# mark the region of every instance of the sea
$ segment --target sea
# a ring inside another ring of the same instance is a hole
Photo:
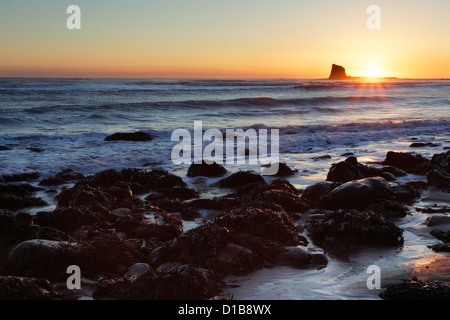
[[[418,79],[333,81],[318,79],[114,79],[72,78],[0,78],[0,175],[28,172],[38,172],[42,178],[50,177],[63,170],[70,168],[87,175],[106,169],[138,168],[145,169],[162,168],[180,176],[191,186],[199,190],[203,197],[211,197],[225,194],[230,191],[211,187],[216,180],[199,177],[191,178],[186,176],[189,164],[174,164],[170,154],[179,141],[172,141],[172,133],[178,129],[194,130],[194,121],[202,121],[202,129],[279,130],[279,159],[297,171],[296,175],[287,179],[300,190],[316,182],[324,181],[331,164],[355,155],[359,162],[371,164],[384,160],[387,151],[415,152],[429,158],[450,148],[450,79]],[[437,242],[429,234],[426,224],[426,215],[416,212],[413,206],[411,215],[398,222],[405,230],[405,246],[400,250],[369,250],[359,253],[348,261],[330,258],[328,266],[320,270],[300,270],[283,267],[261,270],[243,278],[230,279],[237,284],[229,293],[236,299],[350,299],[359,298],[378,299],[377,292],[366,287],[367,266],[379,264],[387,279],[401,279],[405,270],[415,270],[416,264],[436,255],[426,246]],[[132,132],[143,131],[154,137],[152,141],[105,141],[105,137],[117,132]],[[432,193],[421,200],[417,206],[435,203],[450,204],[445,194]],[[259,171],[261,166],[245,162],[241,164],[223,164],[231,172],[244,169]],[[185,221],[185,230],[195,227],[201,221]],[[411,148],[412,142],[423,142],[423,147]],[[425,179],[408,175],[407,179]],[[47,198],[51,210],[52,200]]]

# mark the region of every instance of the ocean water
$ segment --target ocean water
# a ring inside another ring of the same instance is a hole
[[[299,189],[325,179],[330,165],[351,155],[356,155],[361,163],[368,163],[383,160],[388,150],[415,152],[429,157],[450,147],[450,79],[381,81],[377,82],[273,79],[269,80],[239,79],[102,79],[0,78],[0,145],[9,149],[0,151],[0,175],[35,171],[40,173],[42,178],[50,177],[64,169],[71,168],[88,175],[109,168],[151,168],[161,167],[181,176],[185,181],[200,192],[202,197],[211,197],[229,192],[211,187],[215,179],[191,178],[186,177],[188,165],[174,165],[171,159],[171,151],[177,142],[171,141],[172,132],[182,127],[192,132],[195,121],[202,121],[203,129],[278,129],[280,134],[279,159],[298,171],[289,181]],[[435,256],[427,246],[436,242],[429,234],[425,221],[427,216],[412,209],[412,214],[397,223],[405,229],[405,246],[400,250],[371,250],[355,255],[348,262],[330,258],[328,267],[320,270],[298,270],[285,267],[262,270],[243,278],[233,279],[239,286],[229,290],[234,297],[240,299],[314,299],[377,298],[377,292],[367,290],[365,267],[377,263],[385,272],[385,279],[400,279]],[[154,137],[153,141],[139,142],[121,141],[107,142],[103,138],[115,132],[130,132],[145,131]],[[432,193],[424,196],[417,205],[449,204],[450,200],[446,194]],[[259,170],[259,165],[224,165],[231,171],[242,169]],[[431,142],[435,145],[410,149],[411,142]],[[185,222],[185,229],[195,227],[200,221]],[[405,179],[425,179],[408,175]]]

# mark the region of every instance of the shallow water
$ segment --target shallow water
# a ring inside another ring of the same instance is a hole
[[[0,78],[0,145],[11,149],[0,151],[0,175],[36,171],[44,178],[50,177],[64,169],[71,168],[86,175],[110,168],[120,169],[130,167],[148,169],[162,167],[180,176],[204,198],[225,195],[230,190],[215,188],[212,184],[218,179],[190,178],[186,176],[188,164],[174,165],[170,158],[171,151],[176,142],[171,141],[172,130],[185,128],[192,132],[194,121],[203,121],[203,129],[216,128],[223,130],[230,128],[278,129],[280,133],[280,160],[297,170],[296,175],[288,179],[298,190],[324,180],[331,164],[343,160],[349,155],[355,155],[362,164],[384,160],[388,151],[417,152],[428,158],[450,146],[450,80],[411,80],[368,83],[353,81],[279,80],[94,79],[56,79]],[[395,221],[404,231],[405,244],[403,248],[368,249],[355,253],[346,261],[328,255],[329,262],[326,268],[318,270],[300,270],[287,267],[264,269],[242,278],[230,278],[231,282],[240,286],[227,290],[237,299],[378,299],[379,290],[367,290],[367,266],[375,264],[381,268],[382,286],[408,278],[412,275],[449,282],[449,254],[435,254],[427,246],[439,242],[430,235],[425,222],[428,215],[417,212],[414,208],[437,204],[449,205],[450,195],[430,190],[422,194],[422,200],[411,207],[411,215]],[[151,142],[103,141],[107,135],[118,131],[133,132],[139,130],[150,133],[154,138]],[[184,222],[184,229],[188,230],[215,216],[217,212],[204,210],[200,219]],[[43,208],[29,208],[24,211],[33,212],[53,209],[55,192],[38,192],[38,195],[51,204]],[[225,164],[230,172],[242,169],[260,170],[260,165],[249,165]],[[411,142],[434,142],[436,147],[409,148]],[[424,180],[424,177],[409,175],[397,181]]]

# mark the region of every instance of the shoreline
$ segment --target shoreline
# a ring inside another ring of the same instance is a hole
[[[288,176],[263,179],[257,174],[243,172],[243,177],[237,177],[239,172],[228,172],[214,178],[216,183],[233,176],[239,179],[226,186],[206,185],[204,177],[193,177],[195,183],[186,184],[187,176],[177,176],[163,170],[154,169],[150,171],[124,169],[120,170],[108,170],[87,176],[68,170],[59,177],[73,182],[60,192],[53,190],[51,195],[58,195],[58,203],[52,216],[43,212],[30,217],[26,215],[27,208],[18,211],[7,219],[21,229],[31,227],[46,238],[57,239],[59,243],[79,239],[85,246],[92,245],[91,252],[79,252],[74,248],[75,260],[86,264],[85,258],[101,255],[98,247],[102,241],[112,241],[111,245],[123,250],[124,246],[139,256],[141,260],[128,257],[130,265],[118,265],[112,270],[108,268],[109,279],[107,283],[100,281],[102,272],[95,266],[87,266],[91,275],[84,279],[91,287],[96,284],[96,299],[128,299],[130,294],[126,287],[134,288],[140,275],[147,274],[141,282],[159,284],[158,279],[182,274],[209,279],[202,287],[206,286],[226,299],[231,295],[245,300],[246,283],[250,288],[263,284],[244,279],[258,279],[258,274],[277,273],[277,269],[304,272],[318,270],[318,276],[309,275],[313,285],[318,286],[324,269],[339,274],[342,270],[330,267],[341,261],[330,244],[322,245],[305,225],[305,217],[321,220],[336,212],[353,210],[356,215],[374,210],[381,213],[386,213],[375,204],[369,208],[370,198],[356,209],[352,209],[347,200],[338,198],[329,198],[326,205],[317,203],[317,190],[306,197],[305,192],[294,187],[289,180],[297,174],[288,170]],[[405,190],[389,191],[388,195],[379,192],[371,175],[363,172],[363,176],[349,176],[347,184],[358,178],[372,188],[374,196],[396,201],[403,199],[408,208],[407,218],[420,215],[415,206],[421,204],[431,211],[433,202],[441,201],[441,208],[446,216],[445,204],[449,201],[435,196],[439,193],[427,191],[421,188],[431,188],[425,183],[412,183],[416,192],[406,191],[407,198],[403,198]],[[192,243],[212,236],[209,241],[220,241],[215,248],[206,247],[186,260],[186,253],[179,257],[179,250],[186,250],[180,239]],[[418,177],[415,172],[393,178],[387,174],[382,183],[383,189],[390,179],[392,184],[404,187],[419,177],[423,181],[427,180],[422,171]],[[261,233],[264,228],[277,226],[279,217],[285,219],[276,233],[286,233],[284,240],[278,238],[270,240],[270,233]],[[357,159],[351,156],[341,163],[349,163],[362,172],[377,166],[359,163]],[[270,224],[246,229],[256,223],[254,212],[264,213]],[[228,292],[221,292],[230,278],[243,284],[242,289],[232,289]],[[203,185],[203,190],[213,188],[217,191],[206,199],[192,187]],[[221,229],[215,229],[222,224],[232,233],[232,238],[218,238]],[[16,276],[42,275],[42,271],[29,270],[23,267]],[[140,272],[131,276],[127,272],[136,264],[146,264]],[[341,181],[330,187],[329,194],[346,183]],[[356,248],[348,253],[352,256],[365,249]],[[51,298],[66,299],[65,294],[57,293]],[[8,245],[8,252],[20,244],[16,239],[14,245]],[[258,299],[270,296],[270,291],[260,296],[250,296]],[[199,170],[209,177],[209,167]],[[403,217],[393,217],[401,227]],[[64,220],[69,218],[79,224],[74,226]],[[110,290],[119,292],[117,296],[107,296]],[[216,295],[194,297],[209,300]],[[135,241],[140,243],[141,248],[130,246]],[[27,197],[35,194],[36,190],[23,194]],[[427,166],[431,159],[420,158]],[[208,257],[208,250],[214,250],[215,255]],[[253,183],[243,188],[243,181]],[[425,243],[434,237],[421,238]],[[371,244],[362,244],[362,248],[370,248]],[[390,208],[398,213],[397,204]],[[148,292],[150,299],[159,299]],[[30,225],[30,219],[40,222]],[[23,240],[23,230],[17,234]],[[391,223],[383,218],[380,223]],[[393,249],[384,252],[396,252],[395,245]],[[331,166],[328,174],[337,167]],[[378,176],[385,173],[376,170]],[[146,181],[157,179],[159,183]],[[409,236],[405,236],[409,248]],[[56,285],[61,279],[53,279]],[[268,194],[272,200],[267,204]],[[325,182],[316,182],[311,187]],[[131,300],[140,298],[132,295]],[[2,271],[2,277],[9,275]],[[450,280],[444,277],[444,284]],[[17,182],[7,182],[14,186]],[[100,258],[108,260],[112,256]],[[17,217],[25,220],[20,223]],[[321,299],[319,294],[313,298]],[[445,157],[449,152],[440,154]],[[180,299],[189,299],[188,295]],[[58,244],[51,242],[51,247]],[[50,243],[43,243],[43,248]],[[116,180],[112,185],[110,179]],[[350,174],[352,169],[343,175]]]

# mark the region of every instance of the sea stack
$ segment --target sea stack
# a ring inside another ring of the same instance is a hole
[[[345,68],[339,65],[333,64],[332,65],[332,69],[329,78],[329,80],[346,80],[350,78],[350,77],[346,75]]]

